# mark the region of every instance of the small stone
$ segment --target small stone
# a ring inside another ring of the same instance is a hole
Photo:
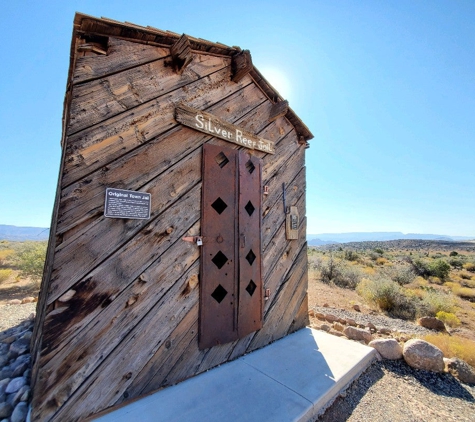
[[[308,312],[308,315],[312,317],[316,316],[315,315],[315,311],[312,309],[311,308]]]
[[[20,339],[26,341],[30,342],[32,335],[32,331],[28,331],[22,335]]]
[[[11,422],[24,422],[26,419],[28,411],[28,407],[27,403],[23,402],[19,402],[16,406],[12,413],[11,418]]]
[[[17,392],[18,390],[26,384],[26,379],[22,377],[12,378],[11,380],[7,386],[5,392],[8,394]]]
[[[355,304],[354,306],[353,304],[353,309],[358,312],[361,312],[361,309],[359,305]]]
[[[22,400],[22,398],[26,393],[26,397],[28,397],[30,389],[30,387],[26,385],[22,386],[19,391],[12,395],[14,396],[12,403],[11,402],[12,406],[16,406],[20,401],[26,401],[27,399],[26,400]]]
[[[366,326],[363,324],[357,324],[357,327],[362,329],[366,329]]]
[[[328,308],[329,306],[329,304],[328,303],[324,303],[323,306],[323,307]]]
[[[327,333],[334,335],[335,336],[341,337],[345,335],[341,332],[333,329],[330,329],[331,330]]]
[[[0,355],[0,367],[4,367],[8,362],[8,360],[5,355]]]
[[[1,402],[3,403],[0,403],[0,418],[8,418],[12,413],[13,408],[12,407],[11,405],[5,402]]]
[[[25,362],[21,363],[14,369],[14,370],[12,374],[13,379],[14,378],[22,376],[23,374],[29,366],[29,363]]]
[[[443,354],[441,350],[435,346],[423,340],[417,339],[411,339],[404,344],[403,351],[403,356],[407,364],[413,368],[437,372],[443,372],[445,367],[443,359]]]
[[[324,320],[325,319],[325,315],[324,314],[319,312],[315,312],[315,317],[321,320]]]
[[[335,322],[338,318],[335,316],[331,314],[326,314],[325,316],[325,320],[331,323]]]
[[[446,331],[446,327],[442,321],[435,317],[422,317],[417,320],[417,323],[422,327],[438,331]]]
[[[475,371],[469,364],[462,360],[458,358],[447,359],[449,361],[445,363],[448,370],[453,376],[457,378],[462,382],[468,384],[475,384]]]
[[[369,322],[366,325],[366,327],[370,329],[371,331],[376,332],[377,330],[376,326],[373,323]]]
[[[29,368],[23,373],[23,377],[28,381],[30,380],[31,376],[31,369]]]
[[[13,300],[9,300],[7,303],[7,304],[14,305],[18,305],[22,303],[21,300],[17,299],[12,299]]]
[[[392,339],[378,339],[371,341],[368,345],[371,347],[375,348],[384,359],[397,360],[402,358],[402,348],[396,340]]]
[[[28,402],[28,399],[29,401],[31,391],[29,387],[22,395],[20,399],[20,401],[27,402]]]
[[[10,349],[10,353],[16,353],[17,355],[21,355],[29,351],[30,347],[30,341],[26,339],[20,339],[11,344]]]
[[[33,297],[26,297],[22,299],[21,302],[23,304],[27,303],[31,303],[35,302],[35,298]]]
[[[333,329],[337,331],[341,332],[343,331],[345,327],[341,324],[339,322],[335,322],[334,324],[333,322]]]
[[[34,312],[30,314],[28,318],[30,320],[34,320],[36,317],[36,313]]]
[[[345,325],[346,325],[346,319],[342,318],[339,318],[338,321],[340,324]]]
[[[17,340],[17,336],[13,335],[8,337],[7,337],[1,341],[3,342],[1,343],[10,344],[16,341]]]
[[[320,329],[324,331],[329,332],[331,328],[326,324],[322,324],[320,327]]]
[[[9,384],[10,380],[9,378],[5,378],[5,379],[0,380],[0,394],[4,394],[7,386]]]
[[[378,329],[378,332],[381,334],[383,334],[387,335],[391,334],[391,330],[390,329],[385,327],[382,327]]]
[[[347,324],[351,326],[356,327],[357,325],[356,321],[354,319],[348,318],[347,317],[346,322]]]
[[[343,332],[346,336],[348,338],[352,340],[363,341],[368,344],[372,339],[372,334],[367,331],[363,329],[350,326],[345,328]]]

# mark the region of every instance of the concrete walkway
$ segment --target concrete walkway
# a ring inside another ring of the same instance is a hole
[[[254,421],[265,422],[313,421],[351,381],[358,377],[375,358],[376,353],[374,349],[349,340],[331,335],[321,331],[305,328],[257,351],[139,400],[95,419],[95,422],[156,422],[160,421],[193,422]]]

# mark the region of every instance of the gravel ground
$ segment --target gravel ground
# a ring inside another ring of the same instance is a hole
[[[461,383],[449,374],[439,374],[410,368],[403,360],[395,361],[389,361],[385,360],[374,364],[347,389],[318,420],[325,422],[338,422],[342,421],[361,422],[409,422],[422,421],[426,422],[445,421],[475,421],[475,386],[469,386]]]
[[[369,322],[373,323],[376,327],[380,328],[382,327],[391,329],[393,331],[398,331],[402,333],[424,335],[429,334],[433,334],[433,332],[412,322],[394,318],[387,317],[383,315],[372,315],[349,311],[341,309],[336,309],[328,307],[315,307],[311,309],[324,314],[330,314],[340,318],[350,318],[355,320],[359,324],[366,324]]]
[[[27,304],[15,305],[8,305],[0,306],[0,331],[2,331],[17,325],[22,321],[29,318],[31,314],[36,312],[36,303],[25,303]]]

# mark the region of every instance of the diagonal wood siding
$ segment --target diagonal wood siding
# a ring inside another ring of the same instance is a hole
[[[158,389],[168,386],[261,347],[307,324],[307,274],[305,200],[305,156],[294,126],[283,116],[269,120],[273,103],[248,75],[236,83],[231,81],[231,58],[194,52],[193,60],[180,76],[172,70],[169,48],[145,45],[109,37],[107,55],[87,55],[76,59],[71,78],[72,88],[55,213],[54,231],[47,259],[49,271],[43,280],[34,339],[33,402],[32,421],[76,421]],[[271,293],[264,305],[263,328],[239,340],[204,350],[198,349],[199,281],[200,248],[180,238],[200,234],[201,170],[203,144],[208,143],[236,149],[240,147],[180,125],[174,119],[174,107],[181,102],[213,114],[275,143],[275,156],[253,150],[253,155],[262,159],[262,184],[269,186],[269,195],[262,196],[262,280]],[[106,219],[103,215],[105,187],[145,191],[152,194],[151,216],[149,220]],[[286,205],[297,205],[300,215],[299,240],[287,241],[285,235],[285,215],[283,211],[282,183],[286,184]]]

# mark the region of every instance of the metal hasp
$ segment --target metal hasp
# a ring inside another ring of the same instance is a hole
[[[262,327],[263,291],[261,272],[261,160],[244,151],[208,144],[203,145],[203,172],[201,234],[208,240],[202,245],[201,263],[200,294],[199,348],[203,349],[237,340]]]

